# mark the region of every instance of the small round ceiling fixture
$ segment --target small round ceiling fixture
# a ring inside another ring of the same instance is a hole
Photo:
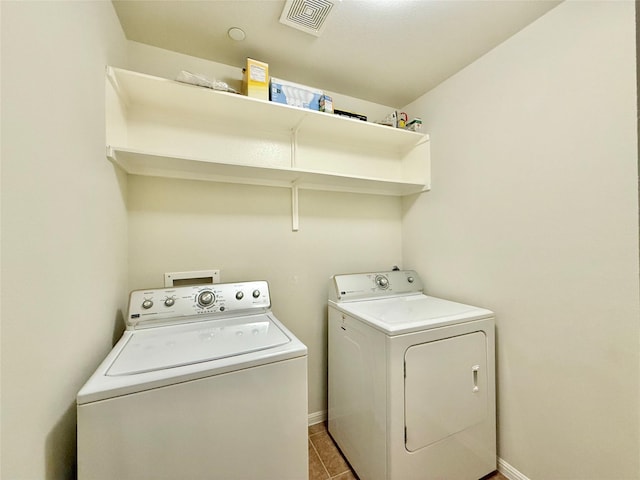
[[[246,36],[245,32],[241,29],[237,27],[233,27],[228,30],[228,36],[232,39],[236,41],[243,41],[246,37]]]

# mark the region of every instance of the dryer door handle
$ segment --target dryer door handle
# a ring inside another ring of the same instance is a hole
[[[472,368],[472,377],[473,387],[472,391],[475,393],[479,392],[478,379],[478,373],[480,369],[480,365],[474,365]]]

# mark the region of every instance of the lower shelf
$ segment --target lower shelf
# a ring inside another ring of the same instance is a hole
[[[214,181],[220,182],[285,187],[296,187],[305,189],[336,191],[395,196],[403,196],[427,191],[429,187],[425,183],[414,182],[394,181],[377,178],[328,173],[317,171],[271,167],[263,167],[215,162],[203,159],[171,156],[112,146],[107,146],[107,158],[128,173],[138,175]]]

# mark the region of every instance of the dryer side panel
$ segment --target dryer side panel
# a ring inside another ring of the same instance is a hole
[[[376,330],[334,308],[329,307],[328,343],[328,430],[351,465],[362,480],[383,480],[387,478],[387,462],[386,437],[387,419],[386,398],[388,386],[386,376],[386,351],[385,336]]]
[[[489,415],[488,404],[487,373],[487,339],[482,331],[412,346],[405,353],[405,402],[406,450],[414,452],[480,423]]]

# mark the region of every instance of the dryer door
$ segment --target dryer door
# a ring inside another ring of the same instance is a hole
[[[466,429],[482,421],[488,414],[487,370],[487,340],[483,331],[463,335],[412,346],[405,353],[405,403],[406,449],[413,452]]]

